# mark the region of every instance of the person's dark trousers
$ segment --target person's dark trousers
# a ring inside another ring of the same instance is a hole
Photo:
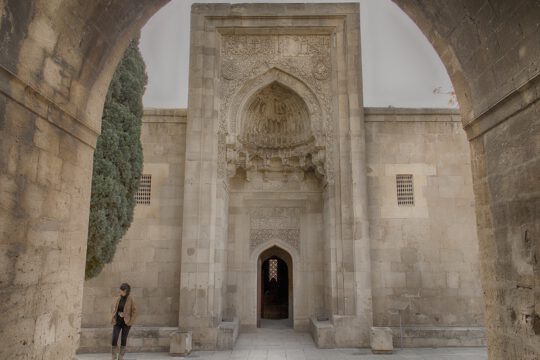
[[[112,342],[112,346],[115,347],[118,345],[118,339],[121,331],[121,346],[125,347],[127,342],[127,338],[131,327],[124,324],[118,325],[120,324],[116,324],[113,328]]]

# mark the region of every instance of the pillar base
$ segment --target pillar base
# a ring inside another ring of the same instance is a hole
[[[371,349],[373,354],[393,354],[393,338],[392,329],[388,327],[372,327],[370,335],[371,345]]]
[[[170,356],[186,356],[190,354],[192,350],[192,335],[191,331],[177,331],[171,334],[170,349]]]

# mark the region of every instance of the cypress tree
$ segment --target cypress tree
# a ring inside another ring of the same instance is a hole
[[[140,136],[143,111],[142,98],[147,82],[144,62],[138,47],[139,39],[137,36],[129,45],[113,76],[105,101],[102,119],[102,133],[98,138],[94,158],[86,264],[86,280],[98,275],[106,264],[112,261],[119,241],[127,231],[132,221],[135,204],[135,194],[138,188],[142,169],[143,157]]]

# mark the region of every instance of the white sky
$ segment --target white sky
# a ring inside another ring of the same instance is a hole
[[[389,0],[360,0],[361,22],[361,35],[364,105],[372,107],[453,107],[450,93],[453,89],[450,80],[442,63],[432,46],[408,16]],[[224,0],[219,1],[207,0],[198,1],[184,0],[173,0],[152,17],[142,30],[140,46],[146,64],[149,81],[143,101],[145,107],[175,108],[187,108],[189,52],[190,7],[193,2],[228,2]],[[231,3],[256,3],[299,2],[297,1],[264,0],[258,1],[232,1]],[[314,0],[304,2],[357,2],[342,0],[336,1],[328,0],[318,1]]]

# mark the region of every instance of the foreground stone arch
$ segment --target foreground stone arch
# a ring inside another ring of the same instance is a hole
[[[0,235],[0,287],[2,292],[0,334],[0,357],[58,359],[71,357],[77,346],[80,317],[92,158],[105,94],[114,69],[131,37],[167,0],[144,0],[133,2],[95,0],[23,1],[9,0],[1,4],[0,77]],[[465,128],[471,142],[472,157],[490,359],[536,358],[540,353],[538,326],[540,313],[539,224],[538,166],[540,154],[539,106],[540,8],[536,1],[452,1],[396,0],[397,4],[415,21],[436,49],[451,77],[460,103]],[[190,105],[205,100],[201,92],[190,97]],[[189,116],[196,122],[203,115],[194,113]],[[223,5],[223,12],[229,11],[229,5]]]

